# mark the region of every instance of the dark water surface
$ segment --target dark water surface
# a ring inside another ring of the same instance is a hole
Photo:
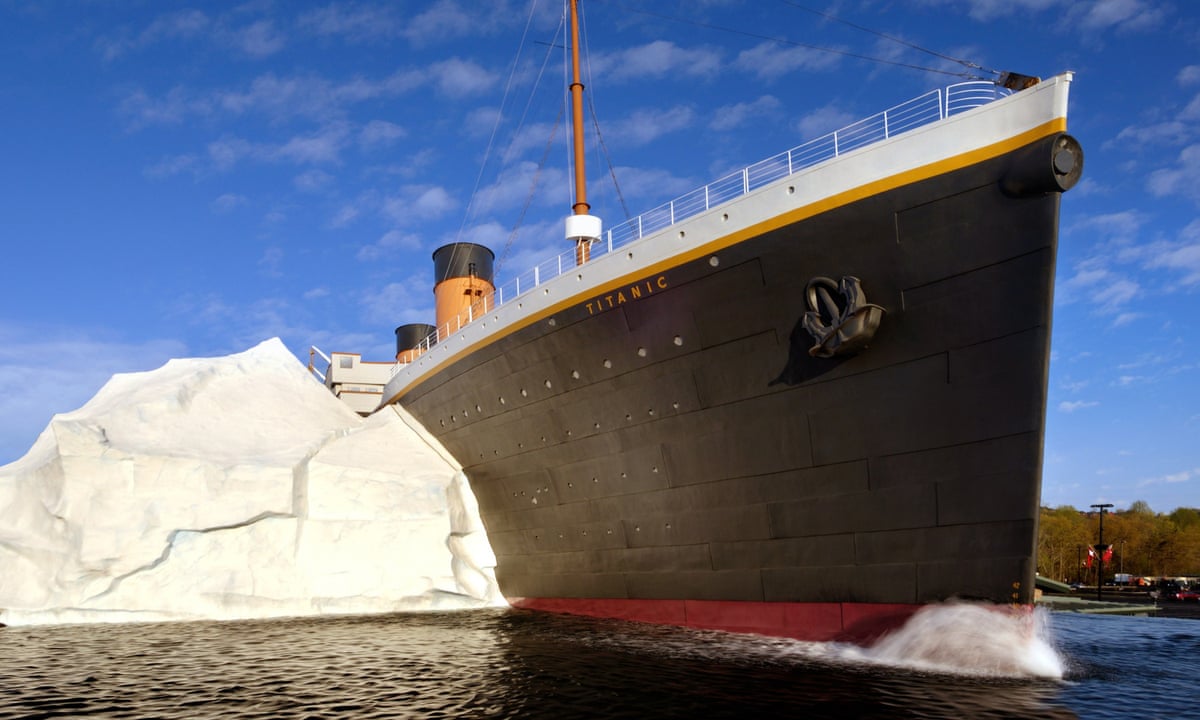
[[[1033,652],[1000,632],[987,637],[959,632],[944,624],[918,629],[914,644],[936,646],[919,661],[875,658],[847,646],[768,639],[508,610],[259,621],[21,627],[0,630],[0,718],[685,718],[738,717],[869,718],[1200,718],[1200,621],[1056,614],[1043,618],[1042,637],[1057,649],[1065,677],[1041,678],[1007,671],[1008,659],[996,662],[992,655]],[[928,661],[945,653],[933,671]]]

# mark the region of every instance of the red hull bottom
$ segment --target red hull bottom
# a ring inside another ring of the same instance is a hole
[[[539,598],[509,598],[510,605],[517,608],[670,625],[781,637],[810,641],[838,641],[869,645],[884,634],[901,626],[923,605],[917,604],[748,602],[742,601],[662,600]]]

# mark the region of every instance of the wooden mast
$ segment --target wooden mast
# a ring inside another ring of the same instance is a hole
[[[575,241],[575,253],[577,265],[582,265],[588,261],[590,253],[590,243],[600,238],[600,219],[589,214],[590,208],[586,195],[583,95],[584,86],[581,81],[578,0],[569,0],[571,32],[572,80],[569,88],[572,100],[572,120],[573,130],[572,139],[574,162],[575,200],[572,216],[567,219],[567,238]]]

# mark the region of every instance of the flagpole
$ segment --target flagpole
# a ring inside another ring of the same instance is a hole
[[[1097,554],[1099,563],[1098,567],[1097,584],[1097,601],[1102,601],[1103,572],[1104,564],[1103,519],[1106,509],[1114,506],[1110,502],[1103,504],[1092,504],[1090,507],[1099,509],[1099,540],[1097,544]]]

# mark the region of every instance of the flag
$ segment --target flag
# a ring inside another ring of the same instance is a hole
[[[1102,549],[1102,561],[1107,563],[1111,561],[1113,554],[1113,545],[1109,544],[1109,545],[1100,546]]]
[[[1085,567],[1090,569],[1096,556],[1096,552],[1094,546],[1088,546],[1088,555],[1086,560]]]

